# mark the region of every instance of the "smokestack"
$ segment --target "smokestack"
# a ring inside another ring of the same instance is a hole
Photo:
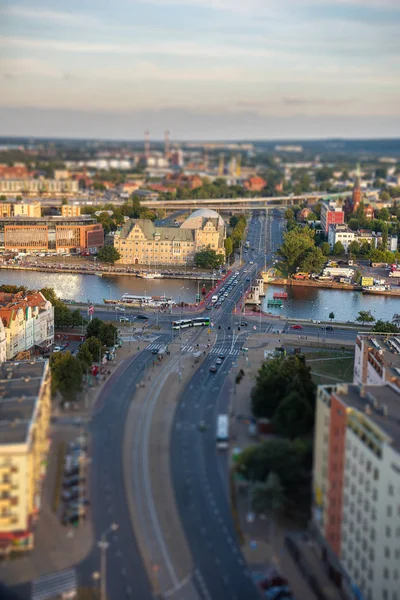
[[[146,159],[148,159],[150,155],[150,132],[147,130],[146,130],[144,135],[145,135],[144,154]]]
[[[171,131],[167,130],[165,132],[165,158],[168,160],[170,156],[170,140],[169,135],[170,137],[170,132]]]

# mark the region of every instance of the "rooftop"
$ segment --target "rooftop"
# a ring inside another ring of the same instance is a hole
[[[130,219],[124,224],[119,233],[119,234],[122,239],[127,238],[136,224],[138,225],[147,239],[153,240],[157,234],[160,236],[160,241],[183,241],[194,242],[194,230],[174,227],[156,227],[153,222],[147,219]]]
[[[365,335],[359,334],[358,339],[363,341],[369,347],[369,352],[381,366],[384,366],[386,370],[386,379],[391,379],[395,384],[396,380],[400,382],[400,334]]]
[[[22,361],[20,362],[5,362],[0,365],[0,441],[1,445],[21,444],[27,441],[29,430],[44,377],[48,368],[48,361]]]
[[[339,384],[335,386],[334,391],[335,395],[349,407],[354,409],[361,413],[365,414],[374,423],[387,435],[391,438],[393,446],[400,451],[400,389],[389,383],[382,385],[371,385]]]

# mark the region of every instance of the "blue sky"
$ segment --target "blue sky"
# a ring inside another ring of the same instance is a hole
[[[168,127],[175,138],[250,138],[371,137],[400,135],[400,0],[123,0],[116,2],[101,0],[70,0],[0,1],[0,134],[99,137],[139,139],[147,127],[159,139]]]

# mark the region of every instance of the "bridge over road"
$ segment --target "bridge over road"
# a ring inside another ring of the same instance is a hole
[[[156,200],[143,200],[143,204],[149,208],[158,208],[162,205],[163,208],[175,210],[179,208],[192,209],[205,208],[236,211],[254,209],[262,209],[282,207],[286,207],[304,202],[315,201],[322,199],[334,199],[351,195],[351,192],[344,192],[339,194],[329,194],[324,193],[271,197],[235,198],[222,198],[196,199]]]

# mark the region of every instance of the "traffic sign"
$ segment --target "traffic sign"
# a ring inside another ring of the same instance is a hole
[[[95,310],[93,304],[90,304],[88,308],[88,315],[93,315]]]

